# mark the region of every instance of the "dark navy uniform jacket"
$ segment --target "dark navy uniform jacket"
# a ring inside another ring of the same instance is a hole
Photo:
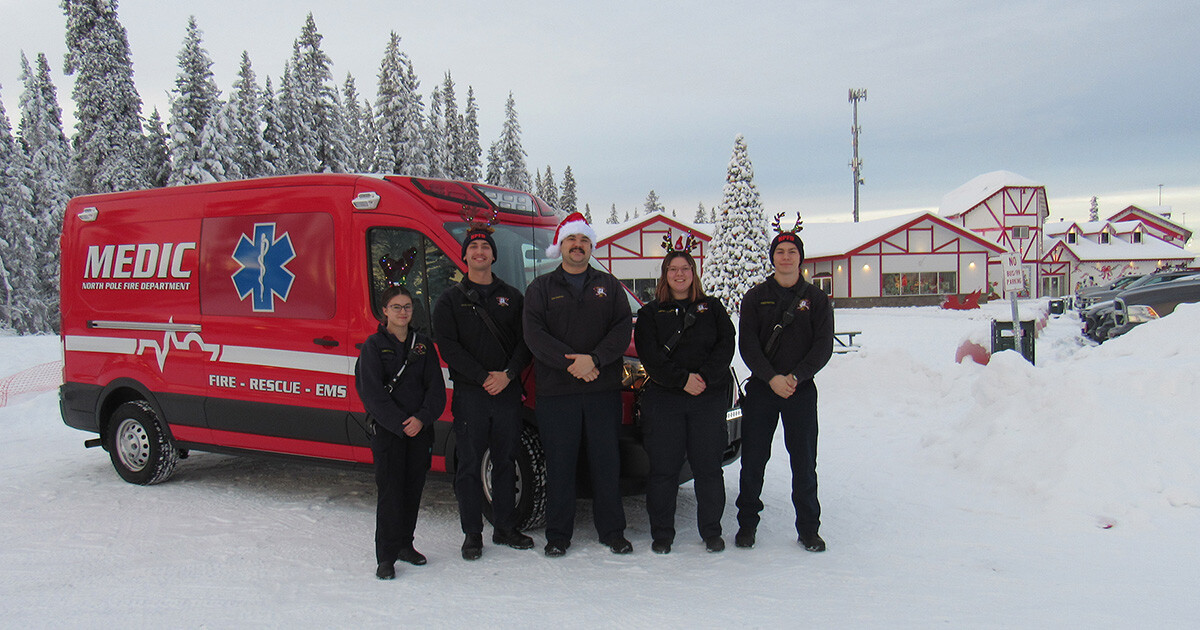
[[[434,307],[433,318],[435,336],[441,357],[448,365],[451,378],[457,386],[481,387],[491,371],[507,371],[511,380],[509,387],[520,388],[520,374],[532,357],[523,337],[523,297],[519,291],[493,275],[493,282],[487,285],[478,285],[465,279],[461,282],[465,289],[475,291],[481,307],[490,317],[508,345],[506,349],[474,310],[473,305],[464,292],[453,286],[442,293]]]
[[[735,330],[729,315],[719,299],[709,296],[695,302],[670,300],[666,302],[652,301],[639,309],[634,335],[638,356],[652,381],[662,387],[682,392],[689,374],[697,373],[705,380],[707,392],[725,384],[730,380],[729,368],[735,348]],[[668,355],[664,346],[684,325],[685,315],[690,311],[696,315],[692,325],[686,328],[674,346],[674,351]]]
[[[403,435],[403,422],[410,417],[415,417],[423,423],[423,429],[430,428],[443,412],[446,402],[445,386],[437,351],[431,338],[410,329],[408,335],[416,337],[412,350],[414,356],[390,394],[384,389],[402,366],[409,351],[407,343],[399,340],[381,324],[378,331],[364,341],[356,370],[356,388],[364,406],[380,426],[397,435]]]
[[[793,374],[800,383],[812,379],[819,370],[823,368],[832,356],[834,337],[834,314],[828,295],[802,278],[793,287],[787,288],[780,286],[773,275],[748,291],[742,301],[739,334],[739,347],[742,358],[754,377],[767,382],[776,375]],[[783,312],[793,301],[798,292],[801,298],[792,323],[783,329],[773,357],[768,359],[764,351],[775,325],[780,322]]]

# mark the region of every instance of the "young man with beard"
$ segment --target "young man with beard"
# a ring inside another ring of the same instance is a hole
[[[435,339],[455,386],[452,399],[456,445],[455,491],[459,506],[460,522],[465,539],[460,552],[465,560],[477,560],[483,553],[482,487],[480,473],[483,454],[490,448],[492,468],[494,543],[518,549],[532,549],[534,540],[518,530],[515,513],[514,457],[519,445],[523,426],[521,373],[531,358],[522,334],[523,299],[520,292],[493,274],[492,267],[498,253],[490,228],[472,227],[463,240],[462,257],[469,269],[466,279],[442,293],[434,308]]]
[[[834,336],[834,313],[827,294],[801,278],[800,267],[804,259],[803,243],[795,232],[781,232],[771,243],[769,252],[775,273],[745,293],[741,309],[739,347],[744,363],[752,371],[743,404],[740,493],[737,499],[739,530],[735,537],[736,547],[753,547],[763,505],[760,497],[773,437],[781,415],[792,474],[792,501],[795,509],[798,540],[809,552],[825,551],[827,545],[818,534],[820,523],[816,468],[817,442],[817,390],[812,377],[831,359]]]
[[[632,544],[623,536],[626,523],[619,486],[620,463],[618,433],[622,417],[621,392],[622,359],[632,337],[632,314],[624,289],[616,278],[589,265],[596,232],[577,211],[560,222],[547,257],[562,257],[562,264],[550,273],[535,278],[525,294],[524,335],[534,359],[536,382],[536,418],[547,461],[547,521],[545,554],[550,557],[563,556],[570,545],[574,527],[576,496],[576,468],[581,442],[586,443],[594,501],[594,522],[600,541],[618,555],[632,552]]]

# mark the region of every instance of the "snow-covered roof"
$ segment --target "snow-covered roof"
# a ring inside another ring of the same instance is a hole
[[[1044,251],[1050,251],[1056,243],[1061,243],[1082,262],[1122,260],[1191,260],[1195,258],[1195,254],[1177,246],[1156,238],[1149,238],[1140,243],[1130,243],[1115,237],[1108,244],[1102,244],[1086,239],[1081,239],[1074,244],[1068,243],[1061,239],[1050,239]]]
[[[597,222],[592,225],[597,234],[598,241],[603,241],[615,235],[640,226],[644,224],[648,224],[658,220],[663,220],[676,223],[685,227],[692,234],[700,238],[708,239],[712,236],[715,226],[709,223],[698,224],[693,221],[686,220],[663,213],[652,213],[633,218],[616,224],[610,224],[602,222]]]
[[[943,197],[938,212],[939,216],[948,217],[955,216],[969,210],[1001,190],[1010,187],[1042,187],[1042,184],[1008,171],[994,171],[976,177],[961,186]]]
[[[896,216],[859,222],[817,223],[806,223],[803,230],[800,234],[805,244],[805,257],[810,259],[841,256],[867,245],[909,224],[915,223],[924,218],[986,243],[999,250],[1000,248],[989,240],[928,212],[916,212]]]

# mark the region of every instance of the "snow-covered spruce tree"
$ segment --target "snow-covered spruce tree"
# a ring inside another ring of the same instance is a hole
[[[183,45],[177,56],[179,68],[171,98],[171,113],[168,129],[170,139],[171,171],[168,184],[172,186],[215,181],[219,178],[201,168],[200,146],[201,135],[210,119],[215,116],[220,105],[220,91],[216,86],[212,69],[213,62],[201,42],[202,33],[198,27],[195,17],[191,16],[188,21]]]
[[[499,140],[490,145],[488,152],[487,161],[486,183],[499,186],[501,182],[501,162],[499,156]]]
[[[747,153],[747,147],[743,136],[739,134],[736,138],[726,177],[720,214],[704,272],[705,286],[711,294],[721,299],[731,313],[740,313],[741,301],[747,290],[763,280],[770,268],[767,253],[768,238],[764,211],[761,205],[759,193],[753,181],[753,169]]]
[[[1089,213],[1089,221],[1095,222],[1099,220],[1099,212],[1098,197],[1094,196],[1091,199]]]
[[[435,87],[430,96],[430,108],[427,122],[423,130],[424,144],[425,148],[426,174],[431,177],[443,178],[448,176],[448,171],[451,166],[451,156],[447,150],[445,121],[443,113],[443,97],[440,87]]]
[[[606,220],[606,224],[612,224],[614,225],[620,223],[620,221],[615,204],[612,204],[610,214]]]
[[[536,196],[544,198],[546,191],[545,184],[540,170],[535,170],[534,174],[533,191]]]
[[[268,154],[263,135],[263,96],[257,83],[248,52],[243,51],[237,77],[233,84],[233,90],[229,97],[231,142],[235,158],[233,171],[225,173],[228,179],[259,177],[271,173],[267,163]]]
[[[544,179],[543,177],[544,194],[540,195],[544,201],[552,207],[556,208],[560,207],[559,193],[558,188],[554,179],[551,167],[547,165]]]
[[[261,100],[262,132],[264,148],[262,170],[262,175],[278,175],[286,173],[286,152],[287,135],[280,114],[277,100],[272,85],[270,77],[266,77]]]
[[[578,201],[576,187],[576,182],[571,167],[567,166],[564,170],[563,182],[561,194],[559,199],[560,205],[557,207],[564,212],[570,214],[578,210]],[[584,214],[588,219],[589,224],[591,223],[590,210]]]
[[[141,100],[134,86],[132,62],[126,31],[117,19],[117,0],[62,0],[60,5],[66,16],[66,47],[64,73],[76,76],[72,97],[76,105],[71,186],[73,194],[95,193],[146,188],[146,150],[141,125]]]
[[[378,90],[375,105],[380,137],[379,168],[385,172],[422,176],[426,174],[426,167],[423,144],[423,106],[417,92],[419,85],[408,56],[400,50],[400,37],[392,31],[381,63],[378,78]]]
[[[149,187],[167,187],[171,169],[170,158],[169,139],[165,124],[156,107],[145,122],[146,164],[146,170],[145,177]]]
[[[644,207],[646,214],[655,213],[661,213],[665,211],[665,207],[661,203],[657,194],[654,190],[651,190],[648,195],[644,203]]]
[[[200,144],[197,158],[196,167],[204,182],[223,181],[241,178],[240,157],[237,152],[236,142],[237,136],[237,115],[235,110],[236,104],[232,102],[220,103],[217,110],[210,118],[200,136]]]
[[[373,162],[373,147],[370,147],[368,137],[368,122],[360,100],[352,74],[348,72],[342,89],[343,119],[346,141],[346,146],[349,152],[347,157],[346,166],[349,172],[361,173],[370,171],[369,163]]]
[[[521,145],[520,135],[521,129],[518,121],[514,96],[510,91],[505,108],[505,120],[499,140],[493,146],[495,150],[496,171],[498,175],[497,185],[527,192],[533,192],[532,183],[526,164],[526,153]],[[489,173],[493,167],[489,163]],[[489,161],[494,156],[489,155]]]
[[[44,323],[39,332],[57,332],[59,320],[59,239],[64,209],[70,198],[68,179],[70,171],[70,147],[62,128],[62,113],[57,100],[56,89],[51,80],[48,60],[44,54],[38,54],[36,71],[32,70],[23,54],[21,58],[24,89],[20,98],[19,142],[28,158],[31,179],[29,185],[33,217],[37,230],[33,237],[39,285],[36,306],[39,312],[37,319]]]
[[[460,148],[461,170],[461,179],[468,181],[482,181],[482,165],[481,161],[482,153],[478,125],[478,114],[477,103],[473,91],[473,87],[469,86],[462,127],[462,144]]]
[[[364,144],[361,149],[364,161],[362,167],[364,172],[373,173],[381,171],[379,164],[380,137],[379,128],[379,122],[369,99],[364,98],[362,111],[363,139]]]
[[[464,179],[465,163],[463,152],[464,140],[463,136],[464,116],[459,112],[452,75],[447,71],[441,89],[441,94],[443,114],[441,152],[446,155],[446,161],[443,168],[444,176],[453,179]]]
[[[585,207],[583,213],[586,220],[589,224],[593,224],[592,214],[590,210],[590,204],[585,204]]]
[[[13,137],[8,116],[0,100],[0,327],[11,329],[22,334],[42,332],[49,329],[39,304],[41,284],[36,238],[38,230],[31,193],[32,172],[26,154]]]
[[[707,223],[709,220],[709,216],[702,202],[698,203],[698,209],[693,222],[696,223]]]
[[[332,61],[321,48],[322,36],[318,31],[311,11],[307,16],[300,35],[295,41],[290,66],[292,74],[293,104],[295,108],[291,118],[300,125],[298,141],[309,143],[312,148],[309,164],[301,163],[299,172],[345,172],[348,153],[339,94],[333,82]]]
[[[292,61],[288,60],[285,64],[275,104],[275,115],[279,122],[277,137],[273,138],[273,143],[278,149],[280,155],[276,173],[282,175],[314,172],[317,168],[318,164],[315,148],[316,143],[311,116],[307,115],[300,96]]]

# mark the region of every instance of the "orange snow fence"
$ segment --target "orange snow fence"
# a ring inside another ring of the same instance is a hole
[[[51,390],[62,384],[63,364],[61,360],[41,364],[0,379],[0,408],[5,406],[18,395],[29,393],[38,393]]]

